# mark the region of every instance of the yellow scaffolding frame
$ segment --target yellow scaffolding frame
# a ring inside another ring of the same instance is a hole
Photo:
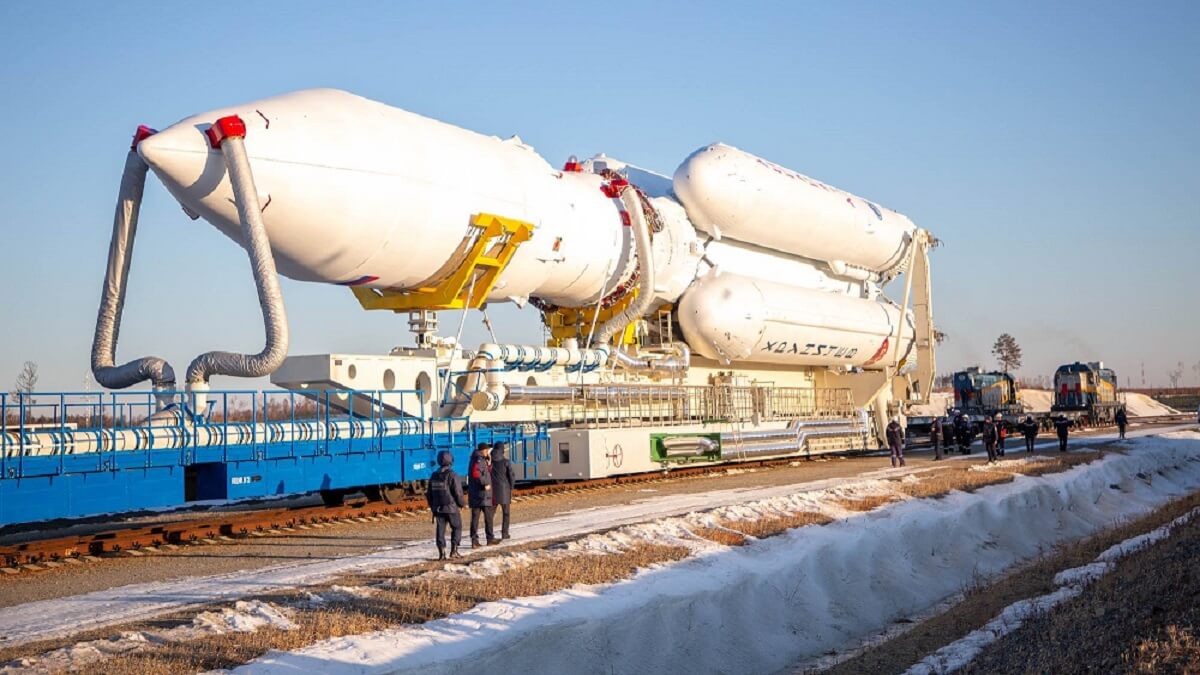
[[[456,270],[437,285],[404,291],[355,287],[351,289],[363,308],[369,310],[383,309],[398,312],[417,310],[475,309],[481,306],[520,245],[531,239],[535,226],[531,223],[487,213],[479,213],[472,217],[470,225],[482,230]]]

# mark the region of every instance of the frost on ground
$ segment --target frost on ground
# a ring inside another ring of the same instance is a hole
[[[271,627],[286,630],[293,628],[289,610],[267,602],[253,600],[236,602],[234,606],[200,613],[189,623],[167,629],[124,632],[115,638],[83,642],[49,652],[37,658],[22,659],[0,667],[0,672],[47,673],[84,669],[108,657],[133,653],[171,643],[187,642],[209,636],[232,632],[253,632],[265,627]]]
[[[1200,515],[1200,509],[1195,509],[1164,525],[1144,534],[1123,541],[1102,552],[1093,563],[1059,572],[1054,578],[1054,583],[1060,587],[1048,594],[1019,601],[1007,607],[998,615],[981,628],[942,648],[911,667],[905,675],[941,675],[959,670],[969,664],[989,645],[1021,627],[1025,621],[1079,595],[1086,587],[1113,569],[1117,561],[1168,537],[1174,529]]]
[[[351,673],[634,672],[776,672],[884,630],[898,620],[915,617],[969,585],[977,575],[992,576],[1040,554],[1047,547],[1085,537],[1120,520],[1148,513],[1171,499],[1200,489],[1200,434],[1134,441],[1128,454],[1112,454],[1095,463],[1036,478],[1018,476],[1013,482],[937,499],[904,499],[897,482],[877,481],[789,495],[639,525],[581,540],[582,547],[620,546],[623,537],[687,543],[697,554],[680,562],[643,571],[629,581],[601,586],[582,586],[542,596],[484,603],[464,613],[424,624],[329,640],[294,652],[270,653],[238,670],[252,673],[341,672]],[[691,528],[807,510],[821,511],[839,519],[825,526],[802,528],[746,546],[728,548],[690,536]],[[1102,569],[1094,567],[1065,574],[1063,587],[1050,596],[1036,598],[1000,617],[1007,621],[1063,600]],[[902,502],[862,515],[840,509],[839,500],[889,492]]]

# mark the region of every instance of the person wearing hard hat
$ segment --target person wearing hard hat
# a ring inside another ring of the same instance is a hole
[[[995,424],[997,428],[997,436],[998,440],[997,455],[1001,457],[1005,456],[1005,444],[1007,433],[1007,427],[1000,413],[995,413]]]

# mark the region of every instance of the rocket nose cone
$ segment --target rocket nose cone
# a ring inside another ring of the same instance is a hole
[[[200,125],[181,123],[170,127],[141,141],[137,147],[138,153],[174,195],[187,205],[191,201],[201,199],[215,187],[223,170],[221,156],[210,148],[206,135]],[[215,172],[214,180],[206,181],[204,177]]]

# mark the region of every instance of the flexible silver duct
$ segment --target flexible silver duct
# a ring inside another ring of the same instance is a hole
[[[212,351],[199,355],[188,366],[186,380],[189,386],[206,383],[212,375],[226,375],[240,377],[258,377],[270,374],[278,368],[286,357],[289,339],[287,319],[275,264],[271,251],[243,138],[230,135],[221,142],[221,149],[229,175],[241,224],[244,243],[250,261],[265,326],[266,342],[262,351],[255,355],[241,354],[222,351]]]
[[[615,347],[608,357],[617,365],[630,370],[636,370],[665,373],[678,373],[686,371],[690,365],[690,349],[684,342],[673,342],[667,346],[674,352],[673,356],[652,359],[637,357],[628,354]]]
[[[175,386],[175,373],[164,359],[151,356],[135,359],[119,366],[115,365],[115,355],[137,228],[148,166],[133,148],[127,155],[116,206],[106,271],[98,313],[91,354],[91,368],[96,381],[108,389],[123,389],[150,379],[155,390],[172,390]]]
[[[614,336],[624,330],[629,323],[638,319],[648,311],[654,298],[655,276],[651,237],[649,229],[638,193],[631,185],[623,190],[620,198],[630,216],[630,224],[639,261],[639,295],[624,311],[605,322],[597,331],[594,343],[598,345],[607,345]]]
[[[725,435],[722,435],[721,458],[726,459],[768,455],[785,454],[798,451],[804,448],[809,439],[847,435],[862,432],[862,430],[854,427],[844,427],[840,428],[813,429],[801,431],[795,438],[780,442],[745,445],[741,445],[731,442],[727,447]]]
[[[640,197],[636,189],[631,186],[624,189],[620,198],[630,216],[630,222],[639,263],[638,297],[623,311],[605,322],[597,331],[594,343],[602,349],[608,348],[609,343],[615,335],[621,334],[630,323],[642,317],[650,308],[654,300],[655,276],[653,252],[650,231]],[[676,355],[657,359],[647,359],[624,353],[619,346],[611,348],[609,359],[626,369],[668,373],[686,372],[690,364],[690,348],[685,344],[680,342],[669,345]]]
[[[639,397],[649,397],[657,399],[683,399],[689,394],[686,390],[675,387],[636,385],[593,385],[571,386],[534,386],[512,385],[504,387],[505,393],[503,400],[508,403],[527,403],[545,401],[568,401],[574,398],[586,397],[593,400],[617,399]]]
[[[664,438],[661,443],[664,455],[669,458],[676,457],[689,457],[709,454],[717,450],[717,444],[710,438],[698,436]]]

